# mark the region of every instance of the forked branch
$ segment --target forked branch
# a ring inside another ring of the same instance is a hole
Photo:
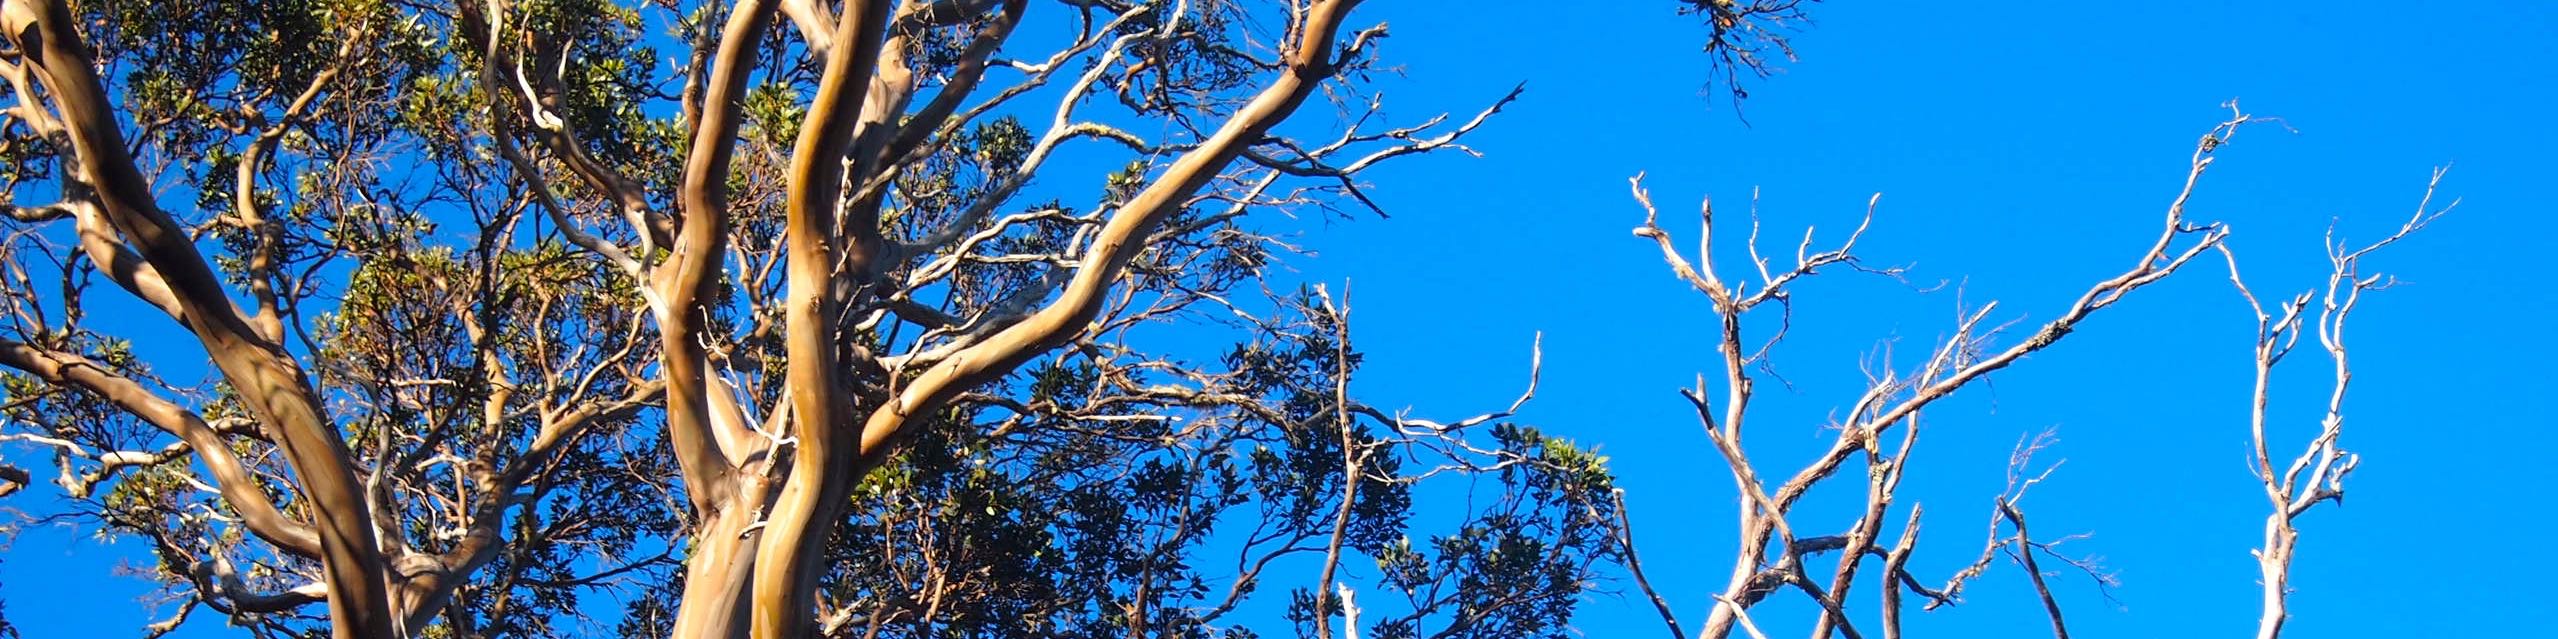
[[[2248,305],[2258,324],[2254,353],[2254,383],[2249,419],[2255,456],[2251,460],[2269,503],[2262,547],[2253,552],[2259,563],[2263,593],[2258,639],[2278,639],[2288,618],[2289,568],[2298,544],[2297,519],[2321,502],[2343,503],[2345,477],[2359,465],[2360,457],[2340,446],[2345,420],[2344,403],[2352,375],[2344,327],[2364,293],[2384,289],[2396,282],[2383,274],[2364,275],[2360,260],[2374,252],[2403,240],[2456,207],[2457,201],[2437,208],[2432,204],[2446,169],[2435,170],[2413,214],[2390,235],[2359,247],[2347,244],[2331,230],[2325,243],[2330,267],[2322,286],[2279,301],[2271,312],[2241,278],[2234,250],[2224,245],[2219,248],[2230,269],[2230,282]],[[2272,372],[2308,332],[2314,332],[2331,365],[2332,375],[2318,431],[2293,460],[2278,472],[2273,464],[2269,414]]]

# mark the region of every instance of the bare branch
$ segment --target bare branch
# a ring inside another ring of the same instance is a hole
[[[2362,257],[2402,240],[2458,206],[2457,200],[2438,209],[2431,204],[2446,170],[2435,170],[2414,213],[2388,237],[2354,248],[2335,238],[2332,228],[2327,243],[2330,268],[2323,286],[2280,301],[2278,309],[2270,313],[2240,275],[2234,250],[2225,245],[2218,247],[2230,269],[2230,281],[2258,322],[2254,355],[2254,384],[2249,419],[2255,466],[2272,510],[2265,523],[2263,547],[2253,552],[2260,564],[2263,597],[2258,639],[2278,639],[2288,618],[2289,568],[2298,544],[2297,519],[2320,502],[2343,503],[2345,477],[2358,466],[2361,457],[2340,447],[2344,421],[2344,402],[2352,374],[2344,332],[2346,321],[2365,292],[2388,288],[2394,281],[2379,275],[2364,276],[2359,268]],[[2272,372],[2299,341],[2303,333],[2314,331],[2331,364],[2333,375],[2318,432],[2284,470],[2275,472],[2270,454],[2269,408]],[[2319,307],[2313,319],[2307,311],[2315,300]],[[2315,320],[2314,329],[2303,324]]]

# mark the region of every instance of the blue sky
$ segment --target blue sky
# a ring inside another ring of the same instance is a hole
[[[1770,233],[1790,237],[1808,224],[1838,238],[1877,192],[1882,206],[1860,252],[1875,263],[1911,265],[1913,281],[1952,284],[1929,295],[1874,278],[1832,274],[1801,282],[1792,336],[1774,355],[1794,389],[1762,384],[1751,453],[1767,468],[1789,471],[1828,441],[1820,426],[1863,388],[1858,361],[1888,339],[1910,353],[1949,331],[1959,302],[2001,301],[1999,319],[2041,320],[2145,249],[2197,137],[2226,116],[2227,99],[2290,125],[2246,130],[2208,175],[2189,214],[2227,223],[2259,293],[2312,287],[2323,272],[2320,237],[2332,222],[2346,238],[2379,238],[2412,211],[2433,166],[2452,165],[2443,193],[2462,199],[2459,211],[2370,263],[2409,282],[2370,299],[2353,323],[2356,381],[2345,444],[2366,456],[2346,504],[2304,517],[2291,629],[2299,636],[2459,636],[2558,623],[2552,589],[2509,544],[2552,522],[2527,502],[2540,464],[2525,456],[2558,444],[2531,406],[2558,391],[2541,366],[2558,354],[2537,332],[2558,298],[2526,283],[2557,233],[2542,185],[2557,166],[2558,133],[2534,107],[2558,97],[2558,7],[2538,3],[2198,2],[2158,5],[2016,2],[1823,4],[1784,74],[1753,83],[1746,124],[1705,86],[1702,25],[1649,1],[1590,3],[1370,3],[1357,16],[1394,25],[1384,53],[1406,73],[1382,82],[1390,115],[1409,123],[1442,111],[1471,112],[1524,80],[1527,95],[1469,140],[1484,158],[1441,155],[1391,163],[1370,175],[1371,195],[1395,217],[1343,223],[1271,219],[1321,255],[1293,263],[1307,280],[1351,283],[1358,342],[1371,356],[1356,389],[1372,403],[1455,417],[1502,407],[1517,393],[1531,335],[1544,332],[1545,382],[1521,418],[1610,454],[1635,510],[1648,567],[1690,627],[1701,621],[1731,561],[1735,493],[1676,389],[1716,366],[1705,300],[1672,278],[1652,245],[1627,233],[1642,219],[1625,179],[1643,171],[1672,233],[1693,240],[1693,203],[1711,195],[1736,219],[1755,190]],[[2265,506],[2244,461],[2251,319],[2214,259],[2101,314],[2057,347],[1934,409],[1902,500],[1928,507],[1916,570],[1939,578],[1976,554],[2009,448],[2020,435],[2057,428],[2061,442],[2041,459],[2067,462],[2025,502],[2039,534],[2093,533],[2063,548],[2102,557],[2125,581],[2113,605],[2072,574],[2056,579],[2079,637],[2244,633],[2258,614],[2255,563]],[[0,566],[0,599],[30,637],[83,636],[98,615],[130,615],[139,584],[107,575],[116,557],[77,532],[23,534]],[[2017,568],[2002,564],[1970,588],[1965,606],[1911,617],[1915,633],[2042,632],[2040,611]],[[2307,352],[2277,384],[2278,447],[2309,438],[2325,377]],[[1630,594],[1593,596],[1578,625],[1591,637],[1656,636],[1659,622]],[[1852,523],[1851,495],[1818,494],[1792,521],[1799,530],[1837,531]],[[1773,635],[1800,634],[1809,608],[1785,602],[1756,613]]]
[[[1862,389],[1857,359],[1887,338],[1912,351],[1950,330],[1957,301],[2001,300],[2000,318],[2040,321],[2139,254],[2178,187],[2195,140],[2226,115],[2227,99],[2292,126],[2251,128],[2220,155],[2190,214],[2230,223],[2250,281],[2260,291],[2308,288],[2323,273],[2320,236],[2332,221],[2346,238],[2378,239],[2412,212],[2433,166],[2453,165],[2443,193],[2463,199],[2459,211],[2370,263],[2409,282],[2368,300],[2351,327],[2356,371],[2345,445],[2366,455],[2344,506],[2304,517],[2291,630],[2301,636],[2462,636],[2558,622],[2550,586],[2477,543],[2549,525],[2545,510],[2522,504],[2540,464],[2503,451],[2541,451],[2558,440],[2529,406],[2554,391],[2542,365],[2558,353],[2536,334],[2558,297],[2526,283],[2554,245],[2545,185],[2558,135],[2536,107],[2558,96],[2558,6],[2518,2],[2415,7],[2378,3],[1832,3],[1814,7],[1820,24],[1795,40],[1803,60],[1753,88],[1746,127],[1721,99],[1700,96],[1702,27],[1670,16],[1669,3],[1606,2],[1555,10],[1515,2],[1467,12],[1381,2],[1366,17],[1393,22],[1390,58],[1405,63],[1409,79],[1385,90],[1402,116],[1472,107],[1524,79],[1528,95],[1472,141],[1486,158],[1411,161],[1374,174],[1375,195],[1396,217],[1315,231],[1310,276],[1355,281],[1358,337],[1372,358],[1359,383],[1368,400],[1452,415],[1506,404],[1532,333],[1545,332],[1546,383],[1522,418],[1601,447],[1624,478],[1649,564],[1688,625],[1701,621],[1731,561],[1735,492],[1676,388],[1715,366],[1706,301],[1670,276],[1654,246],[1627,233],[1642,219],[1624,180],[1644,171],[1670,230],[1692,241],[1694,202],[1711,194],[1733,216],[1756,188],[1769,229],[1845,231],[1876,192],[1882,206],[1860,252],[1878,263],[1913,265],[1913,280],[1956,285],[1926,296],[1878,279],[1828,275],[1802,283],[1793,336],[1775,355],[1797,393],[1762,384],[1752,453],[1764,466],[1792,470],[1829,439],[1818,427]],[[2057,427],[2061,442],[2041,459],[2067,463],[2026,501],[2038,534],[2093,533],[2063,548],[2101,556],[2125,581],[2115,608],[2072,574],[2057,579],[2079,637],[2244,633],[2253,626],[2264,502],[2244,463],[2251,317],[2212,262],[2102,314],[2061,344],[1935,410],[1902,499],[1928,506],[1918,570],[1942,576],[1977,553],[2008,450],[2020,435]],[[1914,617],[1913,631],[2044,633],[2022,571],[2003,565],[1974,587],[1965,606]],[[2302,358],[2275,388],[2278,441],[2306,441],[2324,390],[2322,364]],[[1640,599],[1597,596],[1581,625],[1594,638],[1659,632]],[[1799,529],[1843,531],[1854,511],[1805,507],[1792,522]],[[1760,613],[1774,636],[1801,632],[1811,618],[1799,606]]]

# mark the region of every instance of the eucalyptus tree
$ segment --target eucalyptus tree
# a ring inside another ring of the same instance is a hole
[[[1446,423],[1406,418],[1347,397],[1355,362],[1344,301],[1262,277],[1292,246],[1258,230],[1264,210],[1361,211],[1360,171],[1402,156],[1453,149],[1517,92],[1468,117],[1386,126],[1358,80],[1373,67],[1386,29],[1357,22],[1354,0],[1260,3],[1219,0],[742,0],[735,3],[332,0],[145,2],[7,0],[0,71],[11,87],[0,139],[10,198],[0,252],[9,316],[0,325],[7,439],[50,454],[49,482],[70,507],[47,516],[147,542],[175,609],[151,633],[212,616],[261,634],[390,637],[560,636],[600,629],[576,620],[621,601],[620,634],[685,636],[1252,636],[1255,622],[1323,636],[1364,608],[1367,637],[1559,636],[1596,563],[1616,553],[1597,522],[1611,488],[1600,458],[1491,413]],[[1493,492],[1437,535],[1414,532],[1413,494],[1434,477]],[[1228,325],[1233,348],[1149,347],[1144,337],[1177,320]],[[1284,127],[1320,94],[1352,118]],[[1299,585],[1274,604],[1252,596],[1281,576]]]

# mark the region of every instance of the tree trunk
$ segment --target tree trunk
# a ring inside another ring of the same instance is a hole
[[[754,509],[725,512],[705,523],[695,539],[684,572],[684,588],[672,636],[680,639],[739,639],[749,636],[749,586],[756,562],[760,531],[751,529],[757,522]],[[761,495],[768,490],[750,491]]]

